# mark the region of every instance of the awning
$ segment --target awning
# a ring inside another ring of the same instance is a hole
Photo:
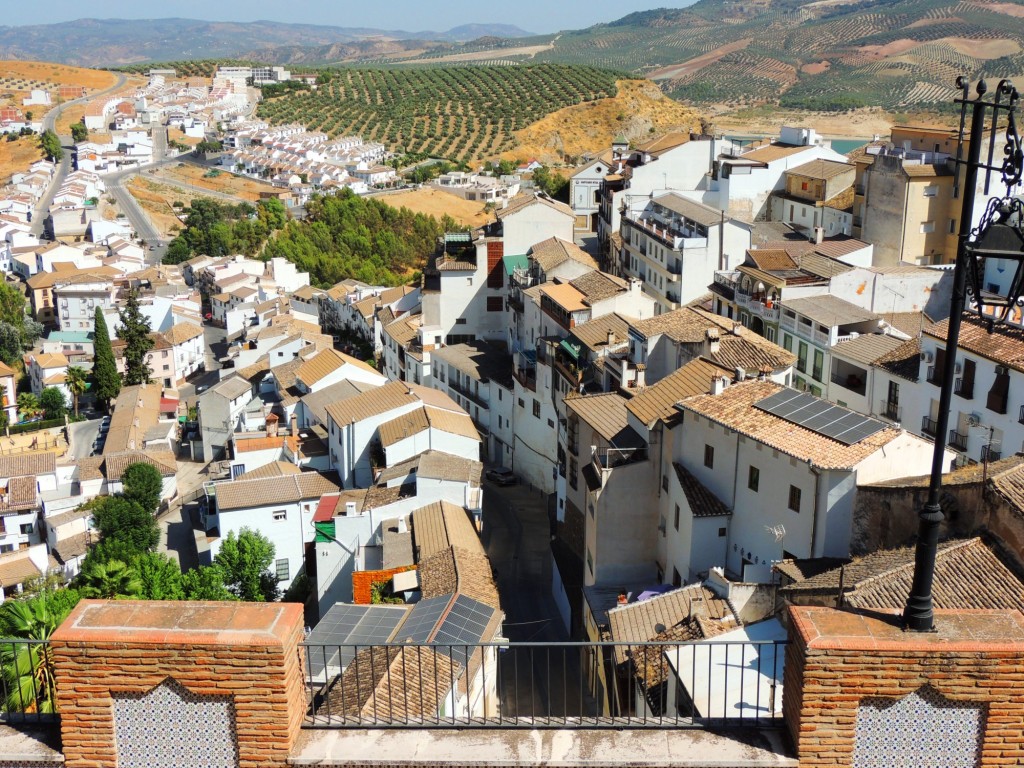
[[[525,255],[513,255],[511,256],[503,256],[502,259],[504,266],[507,275],[511,276],[516,269],[528,269],[529,265],[529,258]]]
[[[560,343],[560,347],[568,353],[574,360],[578,361],[582,344],[574,344],[564,338]]]

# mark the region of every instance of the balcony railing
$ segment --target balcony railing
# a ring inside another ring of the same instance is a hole
[[[968,436],[958,432],[955,430],[950,430],[948,444],[953,448],[960,451],[966,451],[967,449]]]
[[[1018,423],[1024,424],[1024,406],[1023,404],[1020,408],[1019,412]]]
[[[961,397],[968,400],[973,399],[974,395],[974,383],[973,379],[956,378],[955,393]]]
[[[57,701],[53,659],[49,641],[5,638],[0,641],[0,722],[19,724],[53,722],[57,719]]]
[[[994,462],[1001,459],[1001,451],[996,448],[994,448],[992,444],[983,445],[981,452],[981,462]]]
[[[305,726],[315,728],[532,728],[545,727],[606,728],[718,728],[782,726],[782,670],[787,640],[713,641],[692,642],[584,643],[472,643],[458,644],[304,645],[308,705]]]
[[[936,386],[942,386],[942,379],[943,371],[937,366],[933,365],[928,367],[927,372],[927,381]]]
[[[936,420],[926,416],[922,420],[922,424],[921,431],[926,434],[934,438],[937,437],[937,431],[938,427],[937,420]]]
[[[478,393],[474,393],[469,387],[458,384],[453,377],[448,383],[449,389],[457,393],[471,402],[475,405],[482,409],[489,410],[489,403],[483,399]]]
[[[883,399],[880,403],[879,414],[883,417],[892,421],[901,422],[902,420],[902,408],[895,402]]]
[[[628,464],[647,460],[647,448],[643,448],[614,448],[600,449],[594,452],[593,459],[597,469],[609,469]]]

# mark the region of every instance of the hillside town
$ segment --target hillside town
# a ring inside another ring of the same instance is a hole
[[[88,598],[173,600],[269,602],[295,612],[305,655],[299,688],[315,691],[310,717],[398,720],[525,718],[519,683],[541,667],[507,668],[516,643],[581,641],[587,648],[547,660],[547,674],[573,681],[559,706],[606,718],[739,721],[791,718],[785,696],[811,674],[788,640],[824,608],[898,616],[914,582],[918,518],[939,444],[943,517],[934,566],[936,612],[1024,612],[1024,317],[1014,296],[1000,316],[969,305],[955,318],[960,243],[1002,193],[962,162],[966,136],[948,127],[902,125],[844,154],[810,125],[780,126],[776,136],[753,139],[684,130],[612,140],[565,169],[565,200],[544,192],[534,163],[444,171],[422,184],[410,180],[399,147],[296,123],[274,124],[255,115],[261,86],[317,82],[279,66],[220,66],[212,79],[154,68],[138,87],[59,94],[85,106],[66,157],[39,160],[13,174],[0,192],[0,353],[16,351],[0,368],[0,603],[71,589]],[[260,185],[255,199],[222,190],[212,196],[296,226],[325,196],[386,201],[394,190],[425,187],[479,206],[487,222],[446,229],[426,262],[397,285],[373,284],[353,274],[329,286],[281,255],[206,251],[174,264],[125,180],[179,165]],[[136,502],[156,533],[144,556],[159,554],[181,588],[174,596],[128,552],[112,518]],[[1005,242],[982,263],[985,295],[1020,289]],[[263,547],[255,591],[227,578],[242,546]],[[731,646],[747,690],[700,673]],[[18,110],[3,110],[0,132],[48,129]],[[42,114],[58,93],[34,92],[27,105]],[[1003,151],[994,131],[980,154]],[[102,605],[87,599],[73,617]],[[953,377],[948,410],[941,389]]]

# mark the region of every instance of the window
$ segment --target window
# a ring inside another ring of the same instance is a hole
[[[708,468],[713,468],[714,460],[714,447],[706,444],[704,450],[704,466]]]
[[[798,513],[800,512],[801,496],[801,489],[795,486],[791,485],[789,489],[789,493],[788,508],[793,511]]]
[[[793,339],[791,335],[787,333],[783,333],[783,348],[788,351],[792,352],[793,344]]]
[[[727,528],[721,526],[718,530],[718,537],[722,538],[726,537],[727,533]]]
[[[668,479],[667,475],[663,475],[662,480],[662,490],[664,491],[668,491]]]
[[[521,408],[525,408],[525,404],[523,398],[518,398],[518,407]]]
[[[468,321],[464,318],[458,318],[454,321],[456,325],[465,325]]]
[[[769,341],[774,343],[776,340],[776,329],[771,326],[766,326],[764,330],[765,330],[765,338]]]
[[[24,535],[29,535],[33,533],[34,527],[32,523],[28,523],[20,525],[20,533]]]
[[[950,218],[949,221],[948,230],[949,234],[957,234],[957,220],[954,218]]]
[[[472,286],[473,284],[473,279],[472,277],[468,277],[466,278],[467,282],[467,286]]]
[[[920,233],[925,234],[929,234],[935,231],[935,221],[926,221],[920,223]]]
[[[748,489],[755,492],[759,492],[759,468],[752,465],[750,465],[748,471]]]
[[[673,567],[673,578],[672,583],[674,587],[682,587],[682,581],[681,576],[677,569]]]
[[[285,581],[289,580],[289,562],[287,558],[282,559],[277,559],[275,564],[276,568],[276,574],[278,581]]]
[[[495,297],[491,296],[492,297],[487,297],[486,308],[488,312],[500,312],[504,310],[504,305],[503,298],[499,296]]]
[[[937,196],[939,189],[937,185],[929,185],[924,188],[923,193],[924,197],[928,198]]]
[[[823,373],[823,352],[816,349],[814,353],[814,360],[812,372],[813,378],[818,381],[822,381]]]
[[[569,466],[569,484],[573,490],[578,489],[578,463],[576,458],[570,455]]]
[[[806,192],[809,188],[809,183],[805,181],[801,183],[801,190]]]
[[[287,510],[275,510],[272,514],[272,519],[275,521],[283,521],[287,520]]]
[[[534,417],[540,418],[541,409],[540,404],[538,400],[534,399],[532,402],[532,412]]]
[[[797,368],[801,372],[806,374],[808,353],[808,346],[804,341],[799,342]]]
[[[674,509],[674,528],[677,532],[679,530],[680,518],[680,508],[678,504],[675,504]]]

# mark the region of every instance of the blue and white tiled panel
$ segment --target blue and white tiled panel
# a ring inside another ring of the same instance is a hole
[[[118,768],[182,768],[186,766],[202,766],[206,768],[237,768],[239,762],[236,734],[234,705],[230,696],[201,696],[192,693],[176,682],[169,679],[147,693],[140,695],[120,695],[114,697],[114,719]]]
[[[925,686],[901,699],[881,698],[866,698],[861,702],[857,716],[853,768],[897,768],[904,766],[918,768],[975,768],[979,765],[984,723],[984,706],[949,700],[929,686]]]

